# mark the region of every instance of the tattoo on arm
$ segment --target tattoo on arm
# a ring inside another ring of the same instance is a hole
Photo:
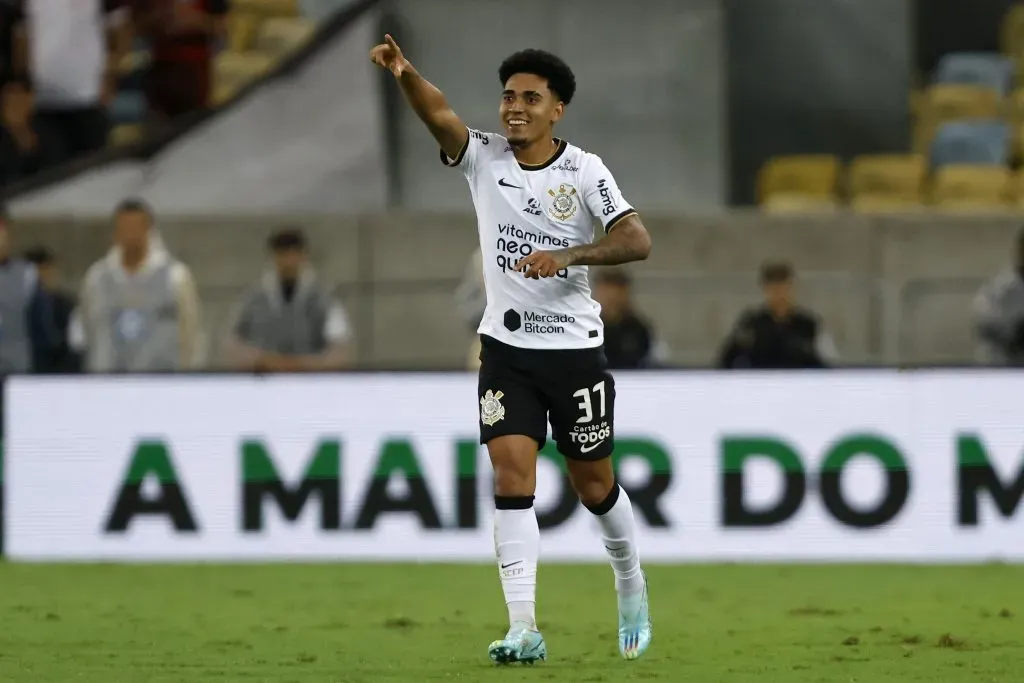
[[[556,252],[568,256],[570,265],[617,265],[646,259],[650,253],[651,245],[650,236],[637,215],[633,214],[620,220],[607,235],[598,241],[590,244],[567,248]]]

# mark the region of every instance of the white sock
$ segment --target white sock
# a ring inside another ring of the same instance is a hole
[[[494,538],[500,578],[508,610],[510,623],[524,623],[533,629],[536,625],[535,613],[537,565],[539,554],[540,533],[534,507],[524,509],[496,509],[494,523]]]
[[[602,529],[602,540],[609,558],[615,577],[616,592],[622,595],[629,595],[641,593],[644,587],[644,580],[641,569],[636,541],[636,527],[631,503],[625,491],[617,483],[618,497],[611,509],[603,514],[594,514]]]

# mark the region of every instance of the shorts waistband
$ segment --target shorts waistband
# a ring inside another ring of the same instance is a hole
[[[607,363],[606,357],[603,346],[584,348],[546,349],[539,349],[516,347],[500,341],[488,335],[480,334],[481,348],[500,354],[505,357],[515,359],[541,360],[553,363],[564,362],[579,362],[594,363],[604,367]]]

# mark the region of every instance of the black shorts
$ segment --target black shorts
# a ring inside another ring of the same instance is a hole
[[[614,448],[614,418],[615,386],[602,348],[563,350],[536,350],[513,347],[482,334],[478,391],[480,414],[480,443],[485,444],[496,436],[523,435],[533,438],[541,449],[546,442],[549,422],[558,451],[566,458],[592,461],[610,456]]]

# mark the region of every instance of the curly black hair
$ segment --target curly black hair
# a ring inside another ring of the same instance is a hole
[[[576,81],[573,72],[563,60],[555,55],[545,51],[536,49],[527,49],[515,53],[504,60],[499,68],[499,77],[502,84],[506,83],[512,76],[518,73],[526,73],[535,75],[547,80],[549,89],[566,105],[570,104],[576,89]]]

